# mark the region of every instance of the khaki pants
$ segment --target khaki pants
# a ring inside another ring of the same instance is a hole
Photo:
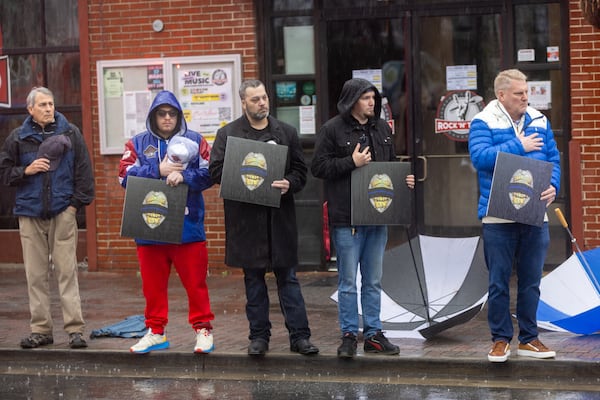
[[[67,333],[82,333],[85,325],[82,315],[77,273],[76,251],[78,236],[76,217],[76,211],[71,207],[49,220],[27,217],[19,217],[19,224],[24,263],[27,280],[31,318],[30,325],[32,333],[52,334],[53,328],[49,279],[50,271],[50,265],[54,264],[54,273],[57,279],[64,324],[64,328]]]

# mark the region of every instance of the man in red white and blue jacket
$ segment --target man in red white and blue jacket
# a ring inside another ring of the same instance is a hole
[[[164,333],[168,320],[168,278],[173,264],[187,292],[189,303],[189,321],[196,333],[195,353],[208,353],[214,350],[211,321],[215,318],[211,310],[206,281],[208,262],[204,224],[204,201],[202,192],[213,185],[208,172],[210,146],[200,134],[188,129],[181,107],[174,94],[168,91],[161,91],[155,96],[146,121],[146,130],[138,134],[126,143],[119,167],[119,182],[126,188],[128,177],[132,176],[164,180],[166,185],[175,186],[181,184],[189,185],[181,245],[136,239],[138,256],[146,305],[145,315],[148,332],[138,343],[129,349],[134,353],[145,353],[170,347]],[[186,160],[170,159],[167,155],[169,143],[177,141],[190,151]]]

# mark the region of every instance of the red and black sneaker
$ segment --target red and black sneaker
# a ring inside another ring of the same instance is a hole
[[[375,353],[389,355],[395,355],[399,354],[400,350],[398,346],[394,345],[385,337],[381,331],[377,331],[375,335],[365,339],[364,346],[364,353]]]

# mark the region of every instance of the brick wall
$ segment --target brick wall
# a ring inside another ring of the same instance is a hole
[[[256,56],[256,26],[252,0],[174,0],[164,1],[132,0],[125,2],[114,0],[88,1],[89,59],[91,83],[90,89],[93,145],[93,154],[97,193],[95,202],[97,249],[97,270],[137,269],[138,265],[133,240],[120,237],[120,228],[124,191],[117,182],[117,174],[120,156],[100,155],[100,146],[97,99],[96,62],[102,60],[231,54],[241,54],[242,60],[243,78],[259,77]],[[209,265],[212,272],[223,268],[224,250],[224,220],[221,200],[215,187],[205,192],[206,210],[206,227],[209,247]],[[152,23],[158,17],[164,22],[164,31],[153,32]]]
[[[580,193],[571,193],[574,199],[581,198],[581,207],[577,207],[576,201],[573,201],[572,216],[574,223],[580,224],[583,232],[583,239],[577,238],[581,248],[591,249],[600,246],[600,89],[600,30],[591,26],[583,17],[579,6],[580,0],[571,0],[569,4],[571,83],[571,101],[572,141],[579,145],[576,151],[580,153],[580,165],[571,165],[573,182],[581,181],[581,186],[572,188]],[[580,174],[580,176],[573,177],[573,174]],[[574,221],[580,217],[581,221]]]

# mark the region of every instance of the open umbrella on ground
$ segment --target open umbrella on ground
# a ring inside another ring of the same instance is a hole
[[[482,243],[479,237],[455,238],[420,235],[403,244],[385,251],[383,265],[381,318],[387,337],[405,337],[430,338],[447,329],[470,320],[482,309],[487,299],[488,275],[484,260]],[[331,297],[337,301],[337,292]],[[357,279],[360,287],[360,275]]]
[[[541,280],[540,289],[540,300],[537,314],[538,326],[549,330],[560,331],[567,331],[579,334],[592,334],[600,331],[600,297],[598,283],[600,276],[600,248],[579,253],[575,253]],[[585,263],[589,265],[589,270],[585,267]]]
[[[575,248],[576,252],[563,263],[543,278],[540,285],[540,299],[537,314],[538,326],[555,331],[567,331],[579,334],[592,334],[600,331],[600,248],[582,252],[576,242],[560,209],[556,207],[555,212],[559,220],[568,233]]]

